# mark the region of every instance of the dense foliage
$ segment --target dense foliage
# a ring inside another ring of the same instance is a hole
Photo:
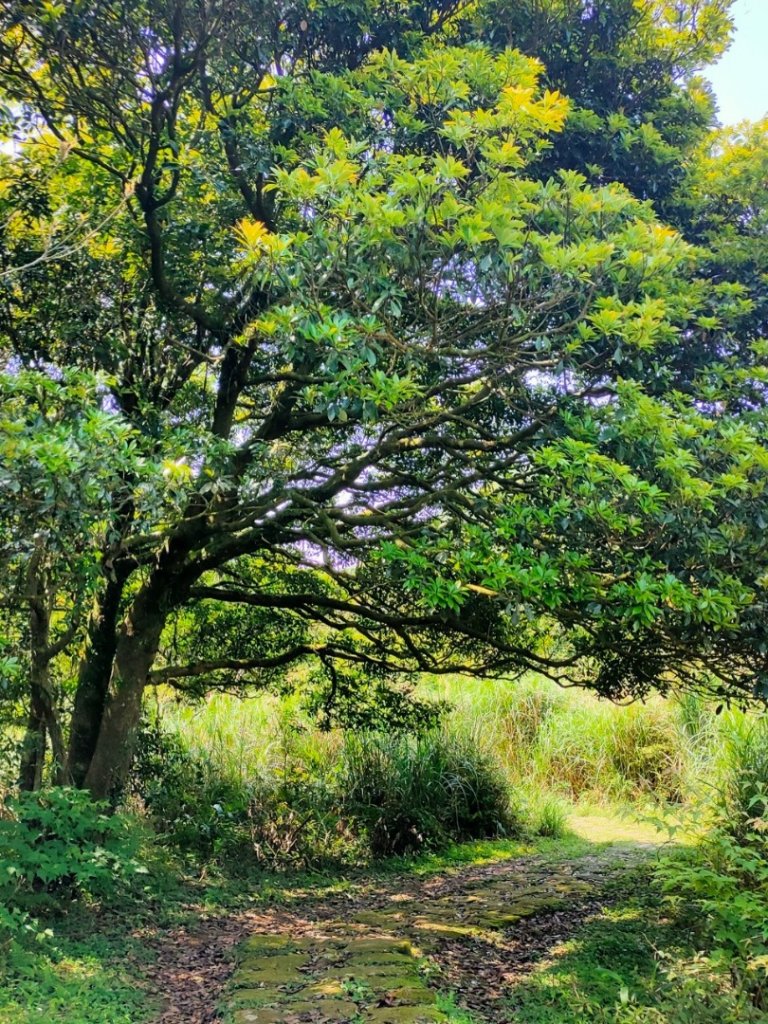
[[[694,839],[693,846],[678,856],[669,856],[660,863],[657,873],[670,905],[687,920],[713,967],[729,974],[735,988],[751,1008],[761,1011],[768,1009],[768,729],[764,718],[744,721],[731,733],[724,747],[724,763],[716,785],[700,792],[698,802],[685,820],[685,826]]]
[[[682,683],[745,702],[766,695],[766,448],[764,124],[712,142],[713,102],[696,73],[727,44],[728,0],[550,0],[533,3],[272,6],[257,0],[79,0],[7,4],[0,18],[3,153],[0,198],[0,341],[7,408],[0,422],[4,486],[0,506],[6,644],[17,658],[6,705],[26,715],[22,784],[38,786],[49,737],[57,777],[106,796],[125,782],[146,687],[165,682],[187,689],[282,685],[295,664],[321,718],[402,726],[430,717],[395,680],[424,668],[510,674],[532,669],[618,697]]]
[[[417,737],[366,732],[324,742],[319,732],[309,730],[307,720],[289,715],[264,725],[265,735],[253,734],[248,739],[265,756],[257,768],[253,756],[234,765],[232,752],[221,750],[214,756],[190,749],[181,734],[169,730],[159,720],[143,728],[130,782],[133,799],[137,798],[164,844],[194,859],[221,864],[237,864],[243,872],[260,865],[275,869],[364,864],[374,858],[438,849],[454,841],[518,835],[527,827],[519,803],[515,806],[499,753],[480,746],[468,732],[451,728],[432,729]],[[268,733],[276,748],[269,752]]]
[[[112,898],[125,883],[146,870],[136,858],[137,841],[125,819],[109,813],[107,805],[94,803],[86,792],[65,788],[52,788],[44,794],[25,793],[7,803],[0,827],[0,954],[14,937],[45,936],[45,926],[40,924],[39,915],[64,908],[74,900]]]

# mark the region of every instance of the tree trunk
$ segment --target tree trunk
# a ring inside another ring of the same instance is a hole
[[[65,763],[66,752],[61,726],[46,683],[40,683],[39,678],[30,684],[30,710],[26,733],[22,746],[19,788],[26,791],[36,790],[42,787],[42,782],[47,740],[50,737],[53,762],[51,775],[53,784],[62,785],[68,782]]]
[[[58,715],[51,699],[50,693],[46,688],[43,692],[47,733],[50,737],[53,760],[53,770],[52,777],[54,785],[65,785],[70,781],[68,776],[66,762],[66,747],[60,721]]]
[[[95,751],[102,722],[117,645],[118,633],[118,619],[125,578],[124,574],[109,582],[95,604],[89,620],[85,652],[80,663],[70,730],[67,771],[73,785],[82,788]]]
[[[42,787],[42,775],[46,746],[46,730],[44,712],[40,703],[36,699],[36,695],[33,690],[30,694],[30,710],[21,752],[19,777],[18,784],[21,791],[33,791]]]
[[[60,724],[50,691],[50,664],[56,652],[50,641],[52,598],[47,586],[44,546],[40,543],[31,559],[27,579],[27,598],[29,603],[30,659],[30,709],[26,735],[22,749],[19,784],[22,790],[35,790],[41,787],[46,749],[46,737],[50,737],[53,756],[53,782],[60,785],[64,780],[65,762],[65,749]]]
[[[107,799],[119,794],[125,783],[134,752],[136,736],[141,716],[143,695],[151,668],[157,652],[168,609],[167,600],[168,590],[159,588],[150,581],[137,596],[119,632],[110,687],[94,752],[85,777],[85,785],[97,799]]]

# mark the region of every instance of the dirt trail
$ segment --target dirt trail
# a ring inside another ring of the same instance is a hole
[[[607,883],[655,852],[654,836],[599,819],[581,819],[574,824],[600,842],[621,841],[570,860],[548,861],[538,856],[523,857],[421,878],[407,875],[380,880],[363,892],[304,900],[298,910],[243,914],[202,923],[194,934],[183,933],[163,943],[165,968],[161,973],[167,1005],[157,1024],[342,1024],[441,1024],[448,1019],[436,1004],[436,988],[455,991],[459,1002],[494,1024],[506,1024],[504,1002],[511,986],[607,902]]]

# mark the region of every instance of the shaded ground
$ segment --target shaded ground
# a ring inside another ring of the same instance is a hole
[[[624,839],[622,824],[597,818],[576,820],[575,829],[596,844],[582,846],[573,857],[517,857],[479,866],[463,866],[425,877],[405,874],[377,879],[316,898],[305,896],[290,910],[245,913],[201,922],[195,929],[158,937],[154,982],[163,994],[165,1006],[157,1024],[214,1024],[293,1024],[353,1021],[357,1024],[438,1024],[449,1019],[436,998],[437,989],[454,991],[457,1002],[494,1024],[505,1024],[509,1017],[505,1005],[513,985],[616,896],[616,881],[656,851],[655,834],[629,826],[630,842],[605,846],[613,840]]]

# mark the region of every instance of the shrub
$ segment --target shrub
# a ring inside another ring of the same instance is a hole
[[[723,731],[725,741],[717,788],[703,791],[689,816],[699,827],[698,841],[686,852],[661,859],[657,874],[669,900],[688,915],[699,931],[713,965],[725,967],[739,990],[747,994],[757,1009],[768,1010],[768,723],[737,714],[727,719]]]
[[[324,786],[320,780],[305,780],[301,788],[295,779],[290,796],[272,780],[265,780],[254,790],[249,807],[249,847],[258,862],[272,870],[291,868],[308,868],[335,863],[360,863],[367,859],[366,839],[342,813],[338,801]]]
[[[295,707],[274,705],[270,717],[246,704],[245,713],[256,722],[248,744],[219,700],[191,720],[185,715],[184,734],[163,732],[161,721],[145,727],[132,785],[163,840],[202,859],[227,859],[244,867],[253,862],[275,869],[317,866],[324,863],[359,863],[370,858],[437,846],[453,839],[492,836],[516,830],[518,821],[510,806],[507,780],[494,758],[478,749],[478,743],[454,725],[422,734],[325,734],[312,727]],[[241,756],[235,762],[224,749],[205,754],[203,742],[212,728],[241,744]]]
[[[657,869],[658,876],[669,900],[688,915],[699,932],[714,965],[726,967],[737,987],[747,992],[755,1006],[768,1010],[768,845],[743,845],[725,830],[715,830],[688,853],[662,858]]]
[[[180,734],[164,732],[159,721],[144,727],[132,785],[161,841],[199,859],[225,861],[244,870],[259,864],[274,870],[317,866],[323,863],[363,860],[361,842],[340,816],[339,801],[331,790],[334,766],[321,743],[307,742],[304,732],[287,716],[274,723],[270,743],[262,743],[260,764],[252,754],[248,772],[221,749],[212,756],[188,747]]]
[[[469,739],[456,732],[443,728],[433,730],[421,736],[368,734],[348,737],[343,748],[340,787],[342,806],[363,824],[368,834],[372,853],[377,857],[411,852],[423,848],[435,848],[449,841],[509,834],[518,828],[519,823],[510,802],[509,791],[500,766]]]
[[[249,844],[248,817],[250,794],[243,780],[230,776],[208,757],[190,751],[179,734],[164,731],[159,721],[143,725],[131,779],[131,794],[140,799],[151,823],[162,840],[184,853],[207,859],[229,852],[236,853]]]
[[[135,858],[136,846],[134,834],[123,816],[109,814],[106,805],[92,801],[86,792],[62,787],[49,789],[39,793],[24,793],[6,802],[7,817],[0,818],[0,904],[4,909],[0,924],[7,934],[35,931],[31,913],[62,909],[68,902],[78,898],[108,898],[116,894],[118,887],[132,876],[146,871]]]

